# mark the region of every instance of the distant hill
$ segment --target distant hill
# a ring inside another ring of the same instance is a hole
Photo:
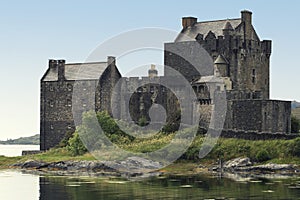
[[[294,101],[292,101],[291,106],[292,110],[293,109],[300,107],[300,102]]]
[[[37,134],[36,135],[28,137],[23,137],[16,139],[9,139],[5,141],[0,141],[0,144],[14,144],[31,145],[39,145],[40,143],[40,136],[41,135]]]

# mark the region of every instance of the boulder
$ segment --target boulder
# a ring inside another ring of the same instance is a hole
[[[236,158],[228,161],[223,164],[223,168],[226,169],[232,169],[242,167],[251,166],[252,164],[252,163],[248,157],[243,157],[245,158],[239,157],[241,158]]]

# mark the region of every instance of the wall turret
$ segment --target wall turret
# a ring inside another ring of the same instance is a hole
[[[214,63],[214,73],[217,77],[219,75],[221,77],[227,77],[231,76],[229,74],[228,64],[229,65],[228,61],[221,55],[219,55],[216,59]]]

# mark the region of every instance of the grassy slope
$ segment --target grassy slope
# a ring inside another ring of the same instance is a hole
[[[204,137],[197,136],[193,143],[185,154],[182,156],[181,160],[166,168],[167,171],[179,171],[190,170],[199,164],[205,165],[206,166],[216,162],[220,158],[225,161],[233,158],[246,156],[257,162],[289,163],[294,164],[300,164],[300,156],[299,152],[300,146],[300,139],[288,140],[275,140],[255,141],[236,139],[230,139],[220,138],[211,152],[204,159],[200,160],[197,157]],[[1,156],[0,159],[0,168],[7,168],[8,165],[15,163],[19,161],[24,161],[30,159],[47,162],[51,162],[71,160],[95,160],[91,154],[87,153],[81,156],[73,156],[64,148],[60,148],[58,149],[53,149],[44,153],[19,157],[10,158]],[[173,138],[169,136],[161,136],[160,138],[154,137],[153,139],[142,141],[138,140],[132,143],[126,145],[122,145],[122,148],[136,152],[149,152],[162,147],[167,144]],[[267,152],[268,159],[264,161],[257,161],[257,155],[262,151]]]

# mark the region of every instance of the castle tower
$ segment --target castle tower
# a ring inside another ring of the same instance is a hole
[[[229,74],[228,61],[221,55],[219,55],[215,61],[214,64],[214,73],[216,76],[223,77],[227,77],[231,76]]]

